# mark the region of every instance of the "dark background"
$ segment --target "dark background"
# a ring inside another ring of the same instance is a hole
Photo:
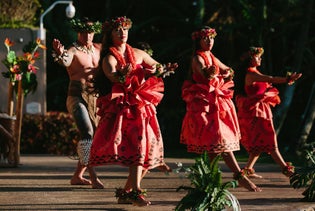
[[[134,45],[140,41],[148,42],[154,51],[153,56],[156,60],[162,63],[171,62],[176,62],[180,65],[176,74],[165,79],[165,94],[162,102],[158,107],[158,116],[166,147],[170,150],[184,148],[179,142],[179,135],[182,121],[185,111],[185,105],[181,98],[181,87],[189,68],[192,47],[191,34],[194,29],[201,25],[208,25],[216,29],[218,35],[215,40],[213,52],[224,64],[231,66],[236,72],[239,63],[239,59],[243,52],[250,46],[262,46],[265,50],[261,71],[267,74],[284,76],[287,71],[297,71],[303,73],[303,77],[289,90],[286,85],[275,85],[281,92],[282,105],[287,106],[287,112],[282,112],[279,106],[275,108],[275,115],[279,120],[274,122],[279,130],[279,145],[284,152],[294,149],[302,127],[314,80],[314,7],[313,0],[298,1],[292,0],[259,0],[255,1],[249,0],[150,0],[73,0],[76,11],[75,19],[86,16],[96,21],[102,21],[118,16],[126,16],[134,22],[129,34],[129,44]],[[44,25],[47,31],[47,111],[66,111],[66,94],[69,80],[65,69],[52,61],[51,53],[51,43],[53,38],[58,38],[67,46],[76,40],[76,34],[71,28],[64,12],[67,5],[59,4],[44,17]],[[43,11],[55,1],[41,0]],[[95,42],[100,42],[101,36],[95,36]],[[307,138],[312,141],[314,134]],[[293,100],[287,103],[284,99],[289,99]]]

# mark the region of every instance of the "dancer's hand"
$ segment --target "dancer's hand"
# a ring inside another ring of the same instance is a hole
[[[298,73],[294,72],[293,73],[291,72],[287,72],[287,81],[288,85],[290,85],[294,84],[295,81],[299,79],[302,75],[302,73]]]

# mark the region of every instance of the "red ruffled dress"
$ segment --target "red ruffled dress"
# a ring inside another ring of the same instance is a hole
[[[187,151],[200,154],[207,150],[210,153],[219,153],[239,150],[240,148],[239,142],[240,138],[240,132],[235,107],[232,100],[233,92],[231,89],[234,85],[233,81],[225,82],[223,78],[218,75],[211,79],[212,80],[207,79],[199,73],[193,73],[192,77],[193,81],[185,80],[182,89],[182,98],[186,104],[186,113],[183,120],[180,138],[180,143],[187,145]],[[218,65],[216,65],[216,59],[211,53],[212,60],[218,71]],[[209,62],[206,58],[205,61],[206,65],[209,66]]]
[[[112,86],[112,92],[105,96],[98,98],[97,103],[98,109],[98,114],[101,118],[98,126],[96,130],[91,148],[89,164],[93,166],[109,164],[116,164],[125,166],[140,165],[146,169],[150,169],[164,164],[164,150],[162,137],[156,113],[156,107],[163,98],[164,84],[162,78],[152,77],[145,79],[145,72],[141,65],[136,65],[136,69],[134,69],[126,79],[126,83],[114,83]]]
[[[273,123],[273,117],[271,109],[271,106],[275,107],[274,106],[280,103],[280,99],[278,95],[279,91],[269,83],[265,82],[255,82],[250,85],[245,87],[246,96],[236,96],[236,103],[238,110],[238,115],[242,138],[241,139],[241,143],[244,147],[249,153],[258,154],[264,152],[269,153],[278,147],[277,144],[277,138]],[[250,68],[246,71],[251,72],[259,71]]]

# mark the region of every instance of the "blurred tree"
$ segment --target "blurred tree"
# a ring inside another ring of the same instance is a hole
[[[30,28],[34,28],[35,25],[37,20],[37,16],[40,12],[40,6],[41,6],[38,0],[27,0],[19,1],[5,0],[1,0],[0,3],[0,28],[20,28],[25,27]]]
[[[296,144],[297,148],[295,148],[295,152],[300,155],[305,152],[304,151],[305,149],[309,150],[315,146],[314,136],[312,136],[312,130],[315,118],[315,83],[313,83],[309,100],[303,115],[302,116],[302,123],[298,135]],[[294,143],[293,141],[293,145],[294,147]]]

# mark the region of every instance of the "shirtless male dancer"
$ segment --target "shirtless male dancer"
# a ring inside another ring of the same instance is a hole
[[[54,50],[53,55],[56,62],[66,67],[70,80],[68,90],[67,103],[67,110],[73,117],[81,136],[81,140],[79,140],[77,148],[79,159],[76,170],[70,182],[71,185],[92,185],[92,188],[97,189],[103,189],[105,185],[99,180],[93,167],[88,166],[89,154],[92,141],[94,135],[94,131],[98,123],[97,121],[95,101],[96,103],[96,97],[88,92],[86,88],[89,87],[89,83],[96,73],[100,56],[101,43],[93,43],[94,34],[101,32],[102,26],[100,22],[93,22],[86,18],[79,20],[71,20],[72,27],[77,33],[77,40],[67,51],[58,39],[54,39],[52,45]],[[83,177],[84,173],[87,169],[90,176],[90,180]]]

